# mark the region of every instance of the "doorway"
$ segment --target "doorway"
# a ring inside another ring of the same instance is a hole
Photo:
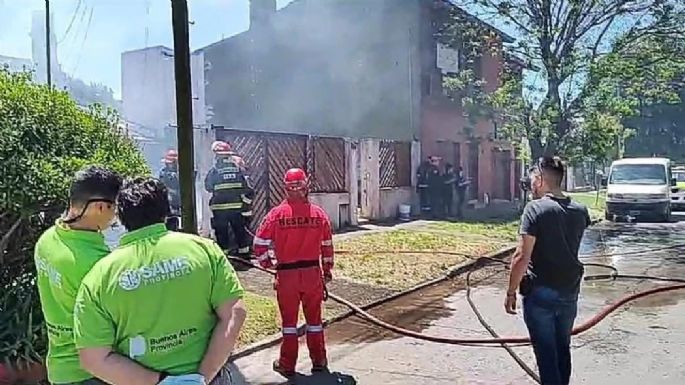
[[[469,195],[470,200],[479,200],[479,185],[478,181],[479,177],[479,143],[475,142],[471,142],[469,145],[469,151],[468,164],[466,168],[468,178],[470,178]]]

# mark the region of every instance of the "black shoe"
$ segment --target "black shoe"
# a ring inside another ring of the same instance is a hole
[[[283,369],[280,365],[279,360],[275,360],[273,363],[272,368],[275,372],[287,379],[291,379],[292,378],[296,375],[296,371],[288,371]]]
[[[326,361],[316,364],[318,363],[313,363],[311,371],[313,373],[324,372],[328,372],[328,366],[327,359]]]

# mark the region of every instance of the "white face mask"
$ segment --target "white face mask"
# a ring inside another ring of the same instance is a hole
[[[101,231],[105,239],[105,242],[110,249],[111,250],[117,247],[119,244],[121,237],[127,232],[124,226],[119,222],[117,217],[115,217],[108,227]]]

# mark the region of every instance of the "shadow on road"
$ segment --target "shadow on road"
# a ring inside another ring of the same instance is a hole
[[[298,372],[295,377],[289,380],[278,382],[249,382],[248,380],[234,363],[230,363],[229,366],[231,374],[231,385],[246,385],[250,384],[269,385],[356,385],[357,383],[356,379],[350,375],[337,372],[319,372],[306,375]]]

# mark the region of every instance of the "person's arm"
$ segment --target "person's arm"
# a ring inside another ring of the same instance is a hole
[[[227,361],[234,348],[241,329],[247,316],[247,312],[242,300],[244,291],[232,266],[224,256],[218,245],[213,245],[214,274],[212,286],[211,301],[218,319],[213,331],[208,347],[200,364],[198,371],[209,383],[213,380]]]
[[[117,385],[154,385],[160,382],[162,375],[158,372],[147,369],[128,358],[114,352],[112,348],[115,343],[115,333],[113,321],[101,307],[99,297],[85,280],[79,290],[74,311],[74,333],[76,346],[79,350],[79,354],[81,366],[88,372],[110,384]]]
[[[215,180],[215,176],[214,176],[216,171],[213,167],[208,173],[205,178],[204,183],[205,190],[209,193],[213,193],[214,189]]]
[[[273,211],[266,216],[255,235],[253,242],[253,247],[254,255],[259,264],[264,268],[272,268],[274,265],[269,254],[269,250],[271,246],[275,228],[275,220],[273,220]]]
[[[322,230],[322,242],[321,246],[322,266],[324,277],[329,282],[332,278],[332,270],[334,266],[334,250],[332,238],[332,232],[329,219],[325,218]]]
[[[96,377],[110,384],[117,385],[157,385],[162,379],[161,373],[150,370],[125,357],[113,352],[111,348],[107,347],[82,348],[79,352],[81,366]]]
[[[515,314],[517,293],[516,292],[522,280],[525,275],[530,262],[538,231],[538,220],[533,206],[530,203],[525,209],[521,219],[520,238],[519,244],[512,257],[508,288],[506,293],[505,310],[511,314]]]

